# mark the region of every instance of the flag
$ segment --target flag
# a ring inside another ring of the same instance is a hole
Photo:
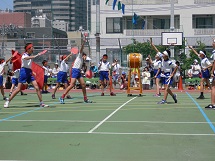
[[[34,76],[38,85],[39,89],[42,89],[43,88],[44,80],[44,69],[40,66],[37,64],[33,62],[32,63],[32,73]]]
[[[122,13],[125,14],[125,4],[122,4]]]
[[[115,8],[117,0],[113,0],[113,11]]]
[[[105,4],[107,5],[109,1],[110,0],[106,0],[106,3]]]
[[[21,67],[21,59],[22,55],[18,53],[16,54],[17,51],[12,50],[12,55],[14,55],[16,56],[12,58],[13,67],[13,71],[17,70],[15,69],[20,69]]]
[[[122,8],[121,2],[119,0],[118,2],[118,10],[121,10]]]
[[[136,25],[137,23],[137,21],[138,17],[136,13],[135,12],[132,18],[132,23]]]

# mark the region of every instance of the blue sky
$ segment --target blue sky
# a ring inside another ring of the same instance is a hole
[[[13,0],[0,0],[0,9],[5,10],[6,8],[13,9]]]

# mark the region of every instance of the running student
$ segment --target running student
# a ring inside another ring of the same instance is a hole
[[[8,98],[4,104],[4,107],[7,108],[9,107],[9,104],[10,102],[21,90],[22,85],[27,82],[28,83],[32,83],[32,84],[36,90],[36,92],[40,102],[40,107],[49,107],[48,105],[44,104],[42,100],[42,96],[39,89],[38,85],[35,79],[32,74],[32,59],[33,59],[40,55],[39,54],[32,56],[30,55],[32,54],[34,50],[33,45],[32,43],[27,43],[25,46],[25,52],[22,56],[21,60],[22,62],[20,71],[19,82],[17,88],[11,95],[9,99]]]
[[[10,97],[12,93],[14,88],[18,85],[18,80],[20,73],[20,69],[16,69],[16,70],[11,72],[12,80],[12,85],[10,89],[9,95]],[[26,95],[28,94],[24,94],[21,90],[20,94],[21,92],[21,95]]]
[[[80,51],[77,56],[74,62],[74,64],[71,71],[71,79],[70,84],[66,89],[63,94],[59,99],[61,104],[64,104],[65,103],[64,100],[65,97],[74,86],[75,86],[76,81],[77,79],[80,84],[81,85],[84,98],[84,102],[87,103],[92,103],[92,101],[90,101],[87,97],[86,89],[86,85],[81,73],[82,66],[87,57],[86,53],[83,52],[84,46],[84,42],[81,47]]]
[[[214,41],[212,45],[213,47],[212,55],[213,57],[213,66],[211,71],[211,75],[213,79],[212,82],[211,98],[211,104],[210,104],[204,108],[209,109],[215,109],[215,43]]]
[[[167,97],[169,93],[172,97],[175,103],[177,103],[177,95],[172,93],[171,89],[169,88],[172,83],[174,74],[175,74],[177,69],[177,65],[174,63],[169,59],[170,55],[170,51],[168,50],[167,50],[163,52],[162,69],[162,74],[164,78],[163,79],[164,89],[165,87],[164,94],[164,98],[159,102],[157,103],[159,104],[163,104],[167,103]]]
[[[57,83],[55,87],[54,91],[52,95],[52,99],[56,99],[55,94],[57,90],[61,83],[64,84],[65,90],[68,86],[68,81],[67,72],[69,71],[69,67],[67,63],[70,56],[72,56],[73,53],[69,54],[67,57],[67,55],[63,55],[61,58],[60,70],[59,71],[57,74]],[[68,99],[71,99],[71,96],[69,95],[68,94],[66,98]]]
[[[205,99],[204,94],[204,83],[205,81],[210,88],[211,90],[211,86],[209,80],[210,76],[210,72],[209,70],[212,66],[212,65],[206,56],[206,52],[204,51],[199,51],[199,53],[197,53],[197,51],[190,46],[188,46],[201,60],[201,74],[202,76],[200,84],[200,96],[196,99]]]
[[[3,97],[3,100],[6,100],[6,97],[4,92],[3,83],[3,75],[5,71],[4,69],[6,64],[12,59],[12,57],[10,58],[5,62],[5,60],[4,59],[0,59],[0,87],[1,93]]]
[[[101,96],[104,96],[104,89],[106,85],[106,83],[109,87],[110,91],[110,95],[112,96],[116,96],[117,95],[112,92],[112,88],[110,87],[109,78],[109,73],[111,68],[112,68],[110,64],[107,60],[108,58],[107,54],[104,54],[100,62],[98,67],[99,71],[100,78],[99,78],[101,86],[101,90],[102,90]]]

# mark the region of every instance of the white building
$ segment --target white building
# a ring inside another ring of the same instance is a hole
[[[53,23],[53,27],[63,31],[68,32],[68,23],[64,21],[60,20],[54,20]]]
[[[155,44],[161,44],[161,32],[170,32],[170,24],[171,4],[171,0],[121,0],[121,3],[125,3],[125,14],[122,14],[122,10],[118,10],[117,3],[113,11],[112,6],[113,0],[109,0],[108,5],[105,5],[105,1],[100,3],[100,26],[101,48],[101,55],[110,50],[115,48],[119,48],[119,39],[122,46],[132,43],[132,39],[135,38],[136,40],[141,42],[146,41],[151,37],[152,37]],[[174,0],[174,24],[175,32],[183,32],[183,36],[187,38],[187,42],[189,42],[189,45],[195,45],[199,39],[207,45],[211,47],[212,37],[215,37],[215,0]],[[94,34],[96,33],[96,7],[95,0],[93,0],[92,5],[91,13],[92,13],[91,17],[92,21],[91,26],[91,36],[89,37],[95,38]],[[132,24],[132,19],[134,12],[139,16],[136,26]],[[92,48],[92,53],[96,53],[95,48],[95,41],[93,41],[91,46]],[[98,59],[98,54],[93,56]]]
[[[51,27],[52,23],[51,21],[42,10],[39,10],[36,16],[32,17],[31,20],[31,26],[32,28],[37,27],[35,28],[40,27]]]

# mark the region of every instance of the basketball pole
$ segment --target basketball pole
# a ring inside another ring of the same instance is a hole
[[[171,6],[170,21],[170,32],[174,32],[175,29],[174,24],[174,0],[171,0]],[[171,58],[172,56],[174,59],[174,54],[175,56],[174,51],[174,45],[170,45]]]

